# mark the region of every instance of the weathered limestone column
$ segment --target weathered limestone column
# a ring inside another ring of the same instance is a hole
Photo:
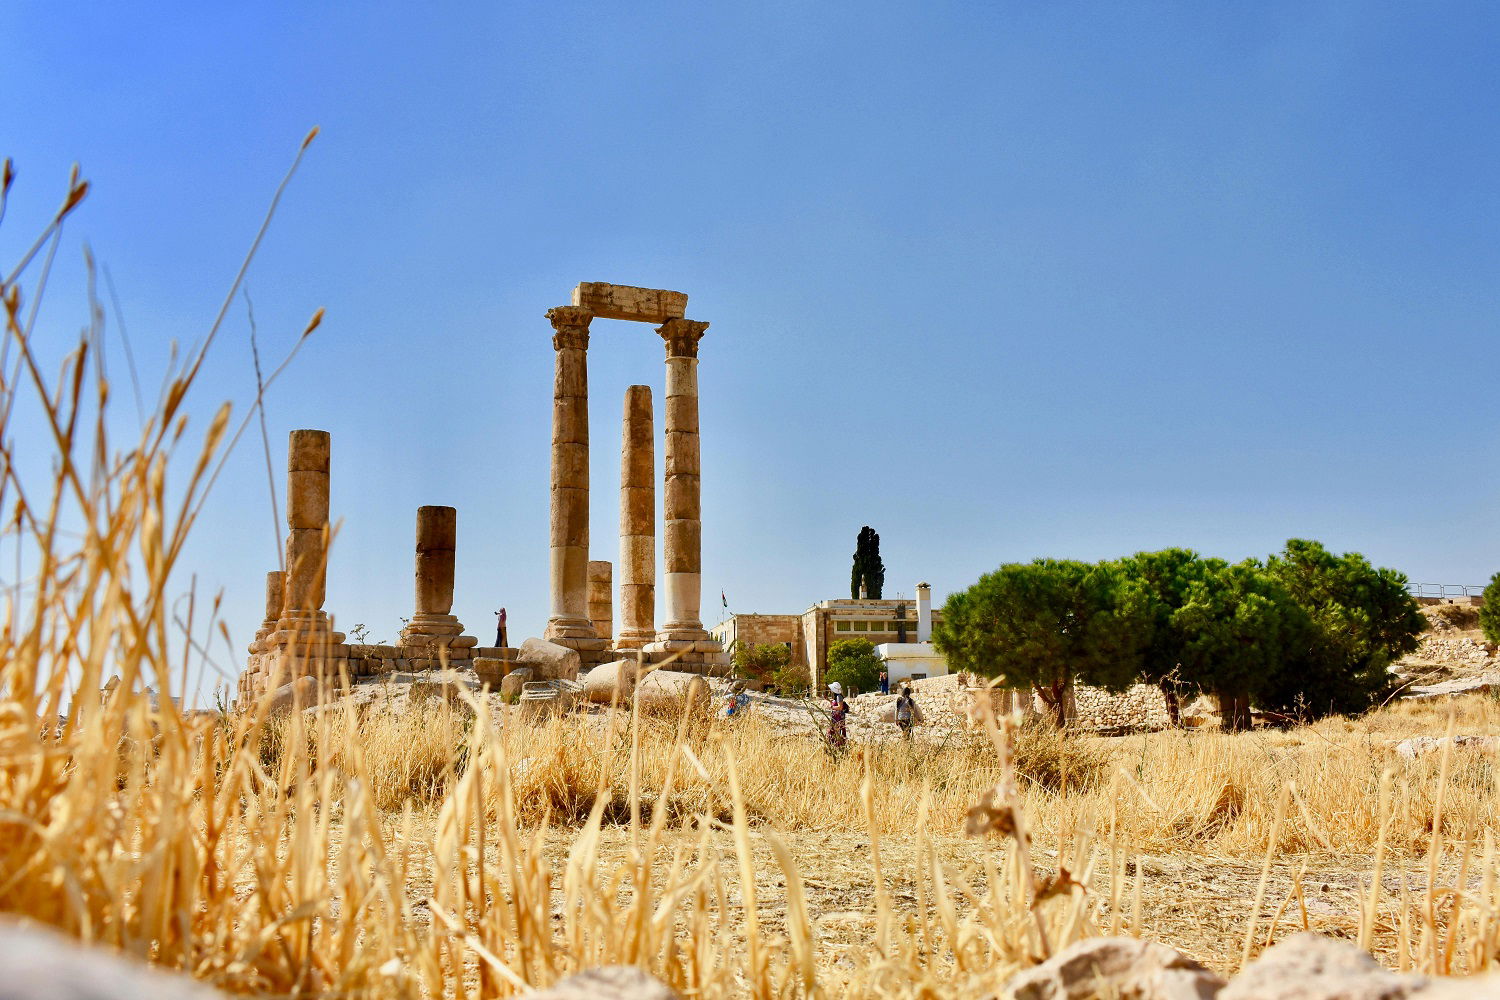
[[[301,644],[307,653],[315,643],[342,643],[343,636],[333,632],[323,605],[326,593],[327,548],[329,539],[329,503],[331,440],[327,431],[304,429],[291,431],[289,442],[287,505],[288,534],[286,544],[284,603],[273,639],[284,645],[288,641]]]
[[[709,637],[700,620],[701,582],[701,521],[697,359],[698,342],[710,324],[674,318],[657,329],[667,345],[666,380],[664,519],[664,563],[666,594],[666,620],[659,634],[660,640],[693,641]]]
[[[256,653],[263,651],[265,641],[277,628],[285,604],[285,572],[278,570],[266,573],[265,606],[265,615],[250,647],[250,653]]]
[[[728,665],[721,645],[711,638],[700,620],[701,582],[701,521],[697,359],[698,343],[709,324],[680,318],[666,320],[658,330],[666,345],[666,382],[664,524],[664,563],[666,598],[666,620],[649,650],[666,653],[681,652],[680,666],[709,672]]]
[[[612,585],[612,564],[607,561],[591,560],[588,564],[588,602],[589,616],[598,636],[608,642],[612,640],[613,630]]]
[[[587,368],[586,361],[591,313],[580,306],[561,306],[548,311],[547,316],[554,329],[555,368],[550,505],[550,613],[544,635],[547,640],[576,649],[587,667],[597,663],[607,643],[598,637],[588,616],[587,585],[589,530],[589,449]]]
[[[463,627],[451,613],[454,584],[457,509],[446,506],[424,506],[418,508],[416,522],[415,591],[415,612],[400,634],[400,645],[427,648],[433,657],[468,658],[478,638],[463,635]]]
[[[636,385],[627,388],[624,403],[621,464],[620,523],[620,624],[615,643],[616,649],[638,649],[655,640],[655,491],[654,432],[651,391],[648,386]]]

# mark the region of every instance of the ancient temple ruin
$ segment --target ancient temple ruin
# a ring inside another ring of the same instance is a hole
[[[545,640],[576,651],[583,670],[626,655],[696,673],[727,673],[728,654],[701,624],[701,520],[697,361],[698,344],[710,324],[684,318],[688,296],[680,292],[583,282],[574,289],[571,304],[549,310],[555,356],[550,495],[550,598]],[[320,430],[296,430],[290,434],[287,480],[287,535],[284,568],[267,574],[265,617],[249,649],[249,661],[238,685],[241,697],[253,696],[272,684],[310,675],[329,683],[382,674],[486,663],[485,671],[504,671],[518,656],[515,648],[480,646],[451,612],[457,551],[457,510],[451,507],[422,506],[416,514],[415,609],[394,645],[348,644],[323,607],[329,546],[330,434]],[[655,444],[651,389],[632,385],[625,391],[621,462],[618,604],[612,600],[613,569],[608,561],[590,560],[589,525],[590,494],[587,353],[591,321],[597,318],[653,323],[666,348],[665,466],[663,473],[665,622],[655,627]],[[619,629],[613,627],[614,606],[621,612]],[[498,674],[480,678],[498,684]]]

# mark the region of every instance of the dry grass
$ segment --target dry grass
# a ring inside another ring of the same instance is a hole
[[[938,996],[985,989],[1083,935],[1126,932],[1168,937],[1227,969],[1286,929],[1306,923],[1357,936],[1403,967],[1468,973],[1494,964],[1500,931],[1492,758],[1464,751],[1401,763],[1387,749],[1396,736],[1439,728],[1494,732],[1494,705],[1472,698],[1450,719],[1410,706],[1290,733],[1183,734],[1073,743],[1045,730],[993,731],[934,751],[898,742],[830,758],[817,742],[788,736],[750,719],[736,726],[620,714],[529,726],[482,703],[362,717],[351,707],[271,718],[264,703],[227,717],[185,719],[168,703],[155,712],[139,690],[148,682],[169,691],[200,650],[171,619],[175,562],[226,442],[227,409],[211,420],[199,451],[174,464],[171,448],[186,435],[182,402],[199,365],[189,356],[136,443],[117,453],[105,441],[104,386],[88,360],[100,333],[90,329],[55,383],[44,378],[19,288],[25,266],[4,280],[8,355],[0,437],[8,542],[35,571],[9,595],[0,646],[0,909],[250,994],[375,997],[505,995],[602,962],[641,964],[688,996]],[[12,404],[19,393],[42,418],[51,463],[13,461]],[[107,674],[122,677],[121,690],[103,702],[89,695]],[[187,636],[212,632],[212,609],[188,617]]]

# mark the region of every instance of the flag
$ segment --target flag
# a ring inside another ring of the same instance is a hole
[[[721,601],[723,608],[727,610],[727,596],[726,598],[725,593],[721,588]]]

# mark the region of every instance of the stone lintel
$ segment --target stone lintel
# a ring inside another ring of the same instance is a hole
[[[594,315],[601,318],[657,323],[684,316],[688,298],[685,293],[667,290],[628,286],[599,282],[582,282],[573,289],[572,304],[586,308]]]

